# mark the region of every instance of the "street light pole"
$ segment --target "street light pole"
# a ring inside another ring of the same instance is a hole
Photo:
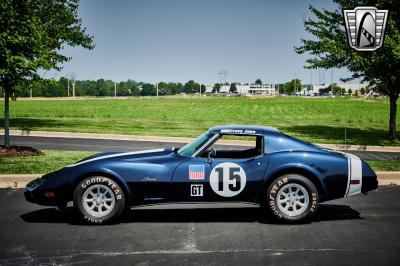
[[[117,88],[116,87],[117,83],[114,83],[114,98],[118,97],[117,96]]]

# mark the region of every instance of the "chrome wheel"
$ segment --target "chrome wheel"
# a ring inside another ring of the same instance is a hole
[[[296,183],[291,183],[282,187],[279,191],[277,195],[277,204],[280,211],[284,214],[290,216],[297,216],[303,214],[307,209],[309,205],[309,195],[306,189],[302,186]]]
[[[114,209],[115,205],[115,197],[113,191],[108,187],[104,185],[98,184],[89,187],[84,193],[82,197],[82,204],[87,213],[95,217],[103,217],[107,215]]]

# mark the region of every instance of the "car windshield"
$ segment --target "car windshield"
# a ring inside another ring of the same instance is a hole
[[[213,133],[207,132],[195,139],[191,142],[185,145],[185,146],[178,150],[178,152],[177,152],[179,155],[186,156],[190,157],[209,140],[215,135],[211,134]]]

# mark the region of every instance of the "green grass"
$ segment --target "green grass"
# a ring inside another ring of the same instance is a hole
[[[94,153],[92,152],[82,152],[62,151],[64,152],[56,151],[44,151],[45,155],[38,156],[7,158],[0,158],[0,174],[44,174],[74,163]],[[390,160],[388,161],[367,161],[372,168],[376,171],[400,171],[400,160]]]
[[[388,160],[384,161],[367,161],[368,164],[376,171],[400,171],[400,160]]]
[[[42,174],[50,172],[71,164],[94,153],[92,152],[82,152],[62,151],[64,152],[56,151],[44,151],[45,155],[39,156],[20,157],[8,158],[0,158],[0,174]]]
[[[159,98],[97,99],[74,100],[37,100],[33,101],[19,100],[11,102],[11,125],[13,129],[75,132],[85,132],[141,135],[182,136],[194,137],[212,126],[224,124],[246,124],[267,125],[276,127],[288,134],[315,143],[330,143],[343,144],[346,128],[347,144],[372,145],[400,145],[400,142],[390,143],[386,140],[389,116],[389,102],[385,100],[368,100],[352,98],[309,98],[287,97],[263,98],[235,97],[161,97]],[[0,102],[0,108],[3,108],[4,102]]]

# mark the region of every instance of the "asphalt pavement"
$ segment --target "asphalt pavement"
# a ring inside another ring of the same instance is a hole
[[[0,265],[77,264],[114,265],[281,265],[398,265],[400,258],[400,186],[384,186],[368,194],[332,201],[321,205],[312,223],[296,225],[278,224],[266,217],[259,207],[242,204],[180,205],[172,204],[137,208],[125,213],[119,224],[98,226],[83,225],[71,207],[66,214],[61,214],[54,208],[35,205],[24,201],[22,190],[0,189]]]
[[[180,147],[185,145],[181,143],[150,141],[119,140],[101,139],[71,138],[47,137],[17,136],[11,136],[11,143],[14,145],[30,146],[42,150],[54,150],[77,151],[97,151],[95,152],[115,150],[116,151],[137,151],[141,150],[162,148],[167,146],[172,147]],[[368,160],[388,160],[400,157],[400,153],[396,152],[383,152],[361,151],[349,151],[349,152],[359,156],[363,159]]]

